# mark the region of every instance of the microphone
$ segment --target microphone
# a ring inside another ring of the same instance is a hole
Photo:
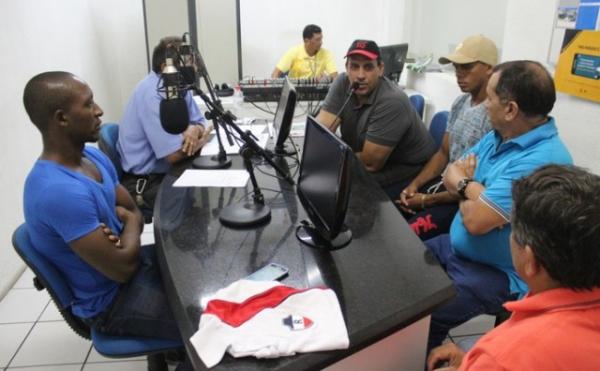
[[[183,42],[179,48],[179,53],[182,61],[182,65],[180,69],[184,84],[189,86],[196,84],[197,80],[197,69],[196,56],[193,49],[193,46],[186,41],[185,34],[183,38]]]
[[[166,132],[172,134],[179,134],[185,131],[189,123],[189,114],[186,102],[181,93],[181,76],[178,70],[173,64],[172,58],[166,58],[166,65],[162,72],[161,77],[163,81],[163,90],[165,94],[165,99],[161,100],[159,109],[161,125]]]
[[[333,123],[334,123],[338,120],[344,109],[348,103],[353,93],[359,88],[360,85],[361,84],[355,81],[350,86],[347,92],[347,96],[342,106],[336,115],[334,121],[333,119]]]

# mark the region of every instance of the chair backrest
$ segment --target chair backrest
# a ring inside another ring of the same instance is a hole
[[[41,254],[33,247],[27,228],[26,224],[22,224],[14,232],[12,238],[12,244],[16,251],[29,267],[34,272],[39,283],[46,289],[57,306],[61,314],[70,327],[78,334],[86,339],[90,339],[90,328],[80,319],[71,313],[71,304],[74,300],[74,296],[63,275],[48,259]]]
[[[36,286],[40,290],[45,287],[68,325],[79,335],[87,339],[91,339],[95,348],[99,353],[108,357],[129,357],[164,352],[168,350],[177,349],[183,346],[181,340],[128,336],[115,336],[103,334],[91,328],[79,318],[71,313],[71,304],[74,300],[74,296],[63,275],[54,265],[34,248],[30,239],[26,224],[21,224],[12,235],[12,243],[16,251],[36,275],[36,279],[43,287]]]
[[[429,127],[429,131],[434,140],[436,144],[436,148],[440,149],[438,148],[441,146],[444,134],[446,132],[447,124],[449,113],[448,111],[441,111],[436,113],[433,117]]]
[[[411,103],[421,118],[422,119],[423,117],[425,104],[425,100],[423,96],[418,94],[410,95],[409,99]]]
[[[117,150],[117,144],[119,133],[119,128],[118,124],[112,123],[105,123],[101,125],[100,130],[99,148],[109,157],[113,164],[117,172],[119,179],[121,178],[123,172],[119,153]]]

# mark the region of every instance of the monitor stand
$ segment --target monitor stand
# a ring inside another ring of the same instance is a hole
[[[320,235],[315,227],[306,221],[302,221],[300,226],[297,227],[296,232],[296,237],[303,243],[311,247],[329,250],[336,250],[344,247],[349,244],[352,239],[352,232],[344,225],[338,235],[332,240],[327,240]]]
[[[269,207],[263,204],[254,202],[247,202],[243,204],[237,204],[231,205],[222,209],[219,218],[222,224],[232,227],[243,228],[257,226],[265,223],[269,221],[271,217],[271,211]]]

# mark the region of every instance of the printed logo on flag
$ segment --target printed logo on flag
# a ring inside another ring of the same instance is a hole
[[[306,317],[301,316],[297,315],[292,315],[288,316],[283,319],[283,324],[290,327],[290,329],[295,331],[299,330],[303,330],[308,328],[312,326],[313,322],[312,320]]]

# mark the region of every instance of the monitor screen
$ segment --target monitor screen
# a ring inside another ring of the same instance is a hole
[[[350,189],[352,152],[349,146],[342,141],[328,129],[309,116],[306,125],[303,150],[297,187],[298,196],[314,227],[318,239],[326,245],[332,243],[344,229],[344,220],[348,203]],[[348,244],[348,240],[343,244]]]
[[[280,98],[274,118],[273,125],[276,138],[275,149],[275,153],[280,154],[288,154],[284,147],[284,144],[289,135],[294,114],[297,96],[296,91],[290,80],[286,77],[282,89]]]
[[[384,46],[380,47],[381,54],[381,58],[384,63],[384,75],[392,80],[399,81],[400,76],[403,69],[404,65],[407,55],[408,50],[408,46],[407,42],[402,44]]]

